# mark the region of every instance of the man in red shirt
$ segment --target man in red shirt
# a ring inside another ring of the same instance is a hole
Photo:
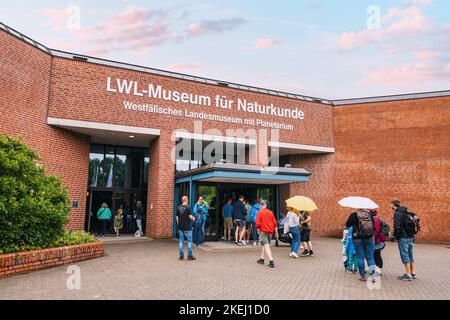
[[[256,262],[263,265],[264,265],[264,260],[265,254],[269,259],[269,267],[274,268],[274,263],[270,247],[270,241],[273,234],[275,233],[275,237],[278,238],[277,222],[273,213],[273,212],[267,209],[267,203],[264,199],[260,202],[261,210],[258,212],[255,223],[260,235],[259,240],[262,247],[261,258]]]

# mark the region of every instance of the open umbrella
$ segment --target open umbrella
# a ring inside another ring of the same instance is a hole
[[[291,207],[300,211],[309,211],[307,212],[313,211],[317,209],[317,207],[313,200],[307,197],[303,196],[295,196],[286,200],[287,207]]]
[[[358,209],[375,209],[379,207],[375,202],[368,198],[352,196],[353,197],[347,197],[342,199],[337,203],[344,207],[348,207]]]

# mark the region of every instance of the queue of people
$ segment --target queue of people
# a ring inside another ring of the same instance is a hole
[[[349,215],[345,224],[342,241],[343,245],[344,267],[347,272],[359,274],[358,280],[366,282],[367,271],[372,282],[376,283],[376,277],[382,275],[383,264],[382,251],[386,246],[387,239],[390,235],[390,229],[386,222],[378,216],[375,203],[371,202],[369,206],[360,205],[359,198],[356,205],[347,205],[340,201],[340,205],[359,208]],[[270,246],[271,240],[281,238],[278,229],[278,224],[272,211],[268,209],[267,200],[256,199],[253,205],[245,201],[242,195],[233,203],[230,197],[222,207],[222,214],[224,219],[223,240],[232,241],[233,230],[235,245],[242,246],[248,244],[251,237],[255,245],[262,245],[261,254],[257,264],[265,264],[266,257],[269,261],[268,266],[274,269],[275,265]],[[396,199],[391,201],[394,214],[394,236],[397,241],[401,259],[406,272],[399,279],[405,281],[411,281],[417,278],[414,269],[414,247],[415,235],[420,229],[419,219],[417,215],[411,212]],[[297,197],[296,202],[301,203],[311,201],[310,205],[288,206],[288,212],[283,220],[283,234],[290,236],[290,257],[299,258],[298,251],[301,245],[304,250],[301,257],[314,256],[310,235],[311,231],[311,212],[298,209],[309,207],[311,211],[316,209],[311,200],[305,197]],[[201,244],[204,240],[204,222],[208,213],[208,207],[201,196],[191,212],[187,196],[183,196],[182,203],[177,209],[176,217],[179,233],[179,246],[180,260],[184,260],[184,239],[188,241],[188,261],[197,259],[192,255],[192,243]],[[106,210],[101,215],[109,216]]]
[[[372,283],[376,283],[376,276],[382,276],[383,262],[382,251],[386,246],[387,239],[390,235],[390,229],[386,222],[379,217],[376,209],[359,209],[350,214],[345,225],[342,242],[343,246],[344,266],[346,271],[350,273],[359,273],[358,280],[366,282],[366,263]],[[394,214],[394,229],[393,238],[397,239],[400,257],[405,269],[405,273],[397,278],[404,281],[411,281],[417,278],[414,270],[414,246],[415,236],[420,229],[419,217],[414,213],[408,211],[407,207],[400,205],[399,199],[393,199],[391,203]]]
[[[141,201],[136,201],[136,208],[131,212],[127,210],[123,203],[119,207],[116,212],[112,212],[107,203],[103,202],[96,215],[98,223],[98,229],[97,233],[99,237],[104,237],[109,231],[119,237],[121,232],[124,228],[126,233],[134,233],[134,237],[140,237],[144,235],[143,230],[143,221],[146,214]]]

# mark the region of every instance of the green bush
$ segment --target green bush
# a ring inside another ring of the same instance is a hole
[[[93,242],[96,241],[95,237],[92,235],[86,232],[82,231],[69,231],[55,241],[53,247],[58,247],[63,246],[74,245]]]
[[[46,248],[53,245],[58,241],[64,242],[75,237],[65,235],[63,227],[67,221],[69,212],[69,199],[67,190],[61,187],[61,181],[58,177],[45,175],[43,167],[35,162],[40,159],[36,152],[29,148],[16,138],[0,135],[0,253]]]

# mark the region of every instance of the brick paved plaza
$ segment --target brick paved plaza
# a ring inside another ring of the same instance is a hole
[[[288,257],[288,247],[273,248],[276,264],[275,270],[255,264],[260,251],[253,247],[234,248],[221,245],[215,246],[210,245],[204,249],[195,249],[194,253],[199,260],[192,262],[178,260],[177,241],[141,241],[134,243],[108,243],[105,247],[106,254],[103,258],[76,263],[81,269],[81,290],[70,290],[66,288],[67,266],[62,266],[23,275],[19,275],[0,280],[0,299],[391,299],[450,299],[450,249],[445,245],[416,244],[417,275],[418,279],[411,283],[402,282],[396,279],[403,271],[397,249],[396,243],[388,243],[388,247],[383,251],[385,263],[384,272],[381,282],[381,289],[369,290],[365,284],[357,281],[356,275],[345,273],[342,268],[341,245],[339,239],[314,239],[316,257],[303,258],[296,260]]]

